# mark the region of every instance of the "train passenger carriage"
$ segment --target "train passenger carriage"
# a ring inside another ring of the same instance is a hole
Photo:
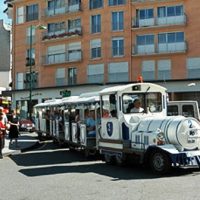
[[[65,121],[64,119],[65,127],[65,139],[69,145],[70,148],[81,148],[85,151],[86,155],[96,152],[96,134],[98,126],[98,124],[96,120],[98,116],[99,104],[99,96],[96,96],[96,93],[87,93],[80,95],[79,98],[75,99],[71,102],[69,104],[69,99],[67,99],[61,103],[64,105],[64,113]],[[88,129],[90,124],[86,124],[88,120],[93,120],[93,127],[91,127],[92,131],[93,131],[93,135],[88,135],[89,131],[86,129]],[[93,112],[93,116],[91,116],[92,114]]]
[[[59,126],[59,118],[57,118],[55,128],[52,128],[51,135],[59,140],[63,140],[71,148],[76,148],[83,149],[87,155],[97,152],[103,155],[106,163],[110,164],[115,163],[121,165],[125,163],[129,160],[142,164],[148,164],[155,173],[166,173],[173,167],[200,166],[200,122],[194,118],[187,118],[183,116],[167,116],[167,92],[166,88],[150,83],[136,83],[131,84],[109,87],[95,93],[86,93],[76,97],[70,97],[59,100],[54,100],[43,104],[39,104],[35,107],[37,112],[45,108],[50,110],[52,115],[52,119],[56,117],[55,111],[60,110],[62,114],[62,122],[63,126]],[[45,123],[45,122],[38,119],[38,122]],[[44,115],[38,115],[39,118]]]

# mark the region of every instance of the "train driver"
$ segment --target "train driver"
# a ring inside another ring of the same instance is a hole
[[[144,111],[145,110],[141,107],[141,103],[140,99],[135,99],[132,105],[134,106],[130,109],[130,113],[140,113]]]

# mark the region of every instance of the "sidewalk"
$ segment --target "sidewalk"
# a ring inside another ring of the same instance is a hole
[[[3,150],[2,149],[3,156],[8,156],[14,154],[18,154],[38,144],[39,140],[37,138],[37,134],[35,132],[31,133],[27,132],[21,132],[21,133],[18,139],[18,147],[15,146],[15,142],[13,139],[13,144],[10,144],[10,142],[7,134],[5,141],[5,146]]]

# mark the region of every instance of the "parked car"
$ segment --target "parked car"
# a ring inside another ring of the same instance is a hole
[[[35,125],[31,120],[27,119],[20,119],[19,124],[19,131],[27,131],[31,132],[35,131]]]

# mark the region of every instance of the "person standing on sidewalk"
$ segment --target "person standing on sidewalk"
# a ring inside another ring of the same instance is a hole
[[[18,118],[15,113],[13,110],[12,113],[11,120],[7,122],[10,124],[9,134],[10,144],[12,144],[12,140],[15,139],[15,146],[18,147],[18,143],[19,131],[19,122]]]
[[[3,147],[4,149],[5,141],[6,128],[6,124],[5,126],[3,119],[3,115],[4,114],[0,113],[0,159],[4,158],[3,157],[2,152]]]
[[[3,119],[2,120],[5,126],[6,124],[7,126],[8,119],[5,112],[4,113],[4,109],[1,105],[0,108],[0,114],[2,114]]]

